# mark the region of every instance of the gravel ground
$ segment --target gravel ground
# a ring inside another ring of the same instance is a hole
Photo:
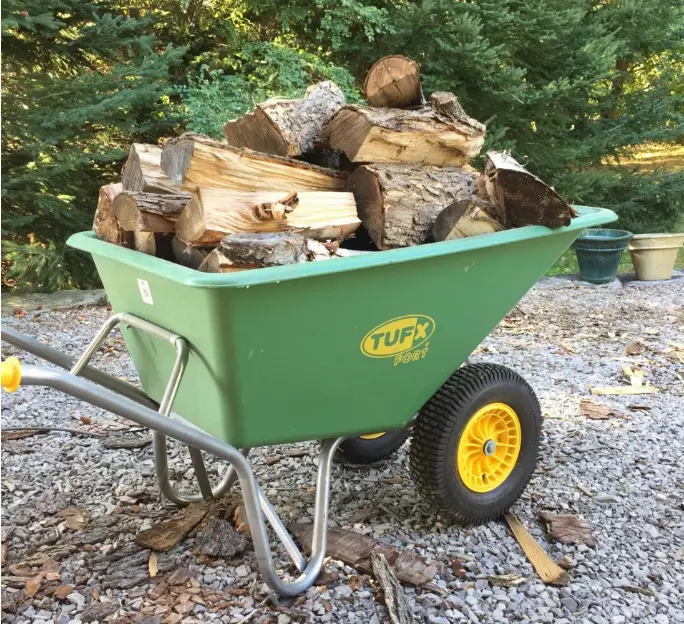
[[[554,559],[571,559],[571,583],[561,588],[542,584],[503,522],[462,528],[431,512],[419,499],[408,475],[408,444],[390,461],[366,469],[334,467],[330,525],[354,530],[445,564],[431,589],[405,588],[416,622],[438,624],[451,622],[672,623],[684,621],[684,367],[667,341],[684,342],[684,285],[680,283],[646,288],[588,288],[555,278],[537,286],[480,347],[474,359],[505,364],[520,372],[538,392],[545,418],[543,446],[538,469],[514,511]],[[197,554],[194,534],[157,559],[158,577],[149,579],[147,551],[135,552],[134,535],[176,512],[162,502],[154,483],[152,448],[105,449],[101,438],[54,432],[2,443],[3,618],[9,622],[45,621],[192,622],[390,622],[373,579],[333,560],[326,565],[332,581],[276,608],[256,571],[256,560],[250,549],[237,558],[216,559]],[[104,434],[146,435],[88,405],[44,388],[27,388],[2,398],[2,427],[53,425]],[[285,521],[307,521],[312,515],[316,444],[301,444],[253,452],[257,476]],[[4,322],[67,353],[79,353],[109,312],[101,306],[61,312],[35,312]],[[579,413],[579,399],[590,396],[590,386],[619,386],[625,358],[641,366],[661,393],[630,396],[601,396],[594,399],[620,412],[607,420],[588,420]],[[563,545],[550,539],[538,517],[541,511],[581,514],[592,528],[597,546]],[[136,378],[120,337],[112,336],[98,362],[106,371],[130,380]],[[193,473],[184,448],[172,444],[170,466],[176,482],[189,489]],[[181,565],[193,576],[180,590],[162,580]],[[506,574],[523,576],[521,584],[506,588],[484,577]],[[625,356],[625,347],[640,340],[646,348],[639,356]],[[25,578],[35,579],[44,560],[41,584],[32,599],[25,594],[35,589]],[[463,561],[467,575],[455,577],[450,562],[456,556]],[[351,519],[363,509],[371,510],[368,519],[353,524]],[[282,550],[275,554],[281,568],[288,566]],[[307,452],[304,457],[291,457],[293,449]],[[57,512],[71,506],[78,510],[55,516]],[[23,362],[34,363],[32,357],[21,353]]]

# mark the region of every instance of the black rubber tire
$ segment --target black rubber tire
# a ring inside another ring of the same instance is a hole
[[[347,463],[364,465],[370,464],[384,460],[388,458],[393,454],[404,444],[410,433],[408,429],[399,429],[385,432],[384,436],[374,439],[364,439],[360,437],[350,438],[343,441],[338,448],[337,455]]]
[[[422,408],[413,429],[410,451],[410,468],[412,477],[420,493],[441,511],[463,524],[478,524],[501,516],[520,496],[530,480],[536,465],[539,449],[542,421],[540,406],[534,391],[520,375],[503,366],[492,364],[474,364],[459,368]],[[473,414],[482,407],[493,402],[502,402],[514,409],[521,424],[522,444],[518,459],[512,472],[500,486],[490,492],[480,493],[468,489],[459,477],[456,461],[458,444],[462,431]]]

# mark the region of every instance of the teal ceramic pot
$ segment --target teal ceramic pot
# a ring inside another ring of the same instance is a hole
[[[616,278],[617,270],[623,253],[627,248],[633,235],[631,232],[621,230],[602,228],[590,228],[581,234],[572,246],[576,253],[579,266],[580,277],[585,281],[597,284],[609,283]]]

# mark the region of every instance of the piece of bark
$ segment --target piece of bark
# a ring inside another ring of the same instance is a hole
[[[194,191],[191,199],[175,225],[178,237],[187,243],[198,245],[217,245],[225,235],[249,232],[295,232],[317,239],[343,239],[349,236],[360,226],[355,199],[352,193],[319,191],[287,192],[279,191],[245,192],[222,189],[201,188]]]
[[[108,617],[117,612],[121,607],[120,603],[116,600],[112,600],[108,602],[93,602],[85,607],[81,614],[81,622],[91,622],[96,620],[102,622]]]
[[[183,266],[194,269],[198,269],[212,249],[208,247],[190,245],[182,240],[176,234],[171,241],[173,255],[175,262]]]
[[[173,252],[171,242],[173,238],[171,234],[162,234],[150,232],[133,232],[133,245],[134,249],[142,253],[167,260],[173,260]]]
[[[404,108],[418,106],[424,104],[424,99],[420,79],[420,72],[418,64],[411,59],[398,55],[382,57],[374,64],[367,74],[364,85],[364,93],[371,106],[386,108]]]
[[[158,233],[175,233],[175,223],[182,211],[190,200],[190,194],[184,192],[176,194],[164,194],[140,192],[121,192],[113,201],[113,211],[121,227],[127,231],[151,232]]]
[[[391,546],[376,542],[373,538],[351,531],[330,527],[328,531],[326,553],[334,559],[338,559],[362,572],[372,573],[371,553],[375,551],[383,554],[394,568],[398,578],[403,582],[417,586],[421,586],[432,581],[440,566],[436,563],[427,564],[425,559],[409,551],[399,552]],[[313,525],[296,523],[288,526],[288,530],[295,536],[307,554],[311,552],[311,542]]]
[[[501,231],[504,227],[497,220],[491,217],[489,213],[491,209],[490,204],[475,197],[454,202],[441,211],[434,223],[432,232],[435,241],[441,241],[462,238]]]
[[[165,551],[169,550],[183,539],[202,521],[209,510],[208,505],[196,504],[188,507],[172,518],[154,526],[149,529],[141,531],[135,536],[135,542],[140,546],[157,551]]]
[[[133,246],[132,235],[121,227],[113,211],[113,204],[116,197],[122,192],[123,188],[121,183],[115,183],[102,186],[99,191],[98,202],[93,223],[93,229],[99,239],[107,241],[111,243],[129,248]]]
[[[549,535],[554,539],[562,543],[571,544],[583,543],[591,547],[595,546],[595,541],[593,537],[591,529],[587,521],[582,519],[575,515],[569,514],[557,514],[543,511],[540,515],[546,524]]]
[[[111,559],[111,563],[107,565],[105,574],[102,580],[102,588],[107,589],[114,588],[125,589],[149,583],[149,572],[148,568],[149,550],[135,550],[135,545],[130,549],[122,549],[125,554],[120,558]],[[164,554],[158,556],[157,561],[158,573],[168,572],[177,565],[175,557]],[[113,555],[119,558],[119,552]]]
[[[626,347],[625,352],[628,355],[640,355],[644,353],[646,348],[644,344],[640,342],[633,342]]]
[[[135,143],[130,146],[128,158],[122,172],[122,180],[123,190],[130,192],[165,193],[176,193],[180,190],[161,169],[161,160],[162,148],[154,145]]]
[[[583,398],[580,402],[580,414],[585,417],[592,420],[608,420],[612,414],[618,414],[614,409],[587,398]]]
[[[511,531],[523,550],[526,556],[543,582],[547,584],[560,585],[567,585],[570,579],[566,571],[559,567],[536,541],[516,516],[506,512],[505,517]]]
[[[55,516],[59,518],[65,518],[65,523],[68,528],[77,531],[82,529],[90,522],[90,515],[87,510],[75,507],[68,507],[57,512]]]
[[[346,102],[344,95],[337,85],[329,80],[309,86],[304,98],[294,99],[274,98],[256,105],[255,111],[239,119],[227,122],[223,128],[223,134],[228,144],[240,148],[246,148],[267,154],[282,156],[297,156],[313,150],[315,145],[320,142],[320,134],[323,126]]]
[[[397,577],[404,582],[418,587],[422,586],[431,581],[440,570],[441,566],[437,562],[427,563],[425,559],[414,552],[410,550],[403,550],[392,564]]]
[[[485,126],[466,115],[454,94],[442,92],[432,94],[430,105],[415,110],[366,108],[354,105],[344,106],[323,128],[323,137],[332,149],[341,149],[353,163],[410,163],[443,166],[461,166],[478,154],[484,142]]]
[[[414,620],[411,613],[403,588],[394,573],[392,568],[383,554],[374,550],[371,554],[371,558],[374,575],[383,590],[384,598],[391,620],[393,624],[413,624]]]
[[[199,554],[223,558],[232,557],[244,551],[247,546],[247,540],[244,534],[236,530],[230,521],[215,517],[212,517],[202,523],[196,535],[195,540],[196,547]]]
[[[187,133],[165,144],[160,165],[171,180],[185,190],[191,191],[199,187],[221,188],[242,191],[270,191],[343,190],[348,173],[315,166],[298,160],[264,154],[230,146],[197,134]]]
[[[354,193],[359,217],[376,246],[382,250],[416,245],[432,241],[432,225],[444,207],[457,200],[470,198],[473,194],[476,174],[461,168],[445,168],[409,165],[372,165],[359,166],[348,180],[347,189]]]
[[[544,225],[552,228],[569,225],[572,218],[577,215],[576,211],[551,187],[525,169],[508,152],[492,151],[487,153],[485,166],[486,186],[490,201],[501,208],[505,214],[507,227],[519,227],[529,225]]]

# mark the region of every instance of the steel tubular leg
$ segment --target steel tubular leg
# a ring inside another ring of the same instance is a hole
[[[312,553],[304,570],[295,581],[285,581],[279,576],[274,567],[263,514],[260,509],[258,486],[249,462],[238,449],[188,425],[166,417],[127,398],[85,380],[63,372],[32,366],[25,366],[22,371],[22,385],[42,385],[54,388],[133,421],[141,426],[160,431],[192,447],[215,456],[230,463],[236,472],[241,486],[246,513],[261,574],[269,586],[282,596],[290,597],[299,594],[311,586],[320,572],[325,557],[332,457],[342,439],[324,441],[319,461],[312,546]]]
[[[201,451],[192,447],[188,447],[188,449],[193,466],[196,479],[198,483],[203,500],[211,500],[213,496],[211,484],[209,480],[204,462],[202,456]]]
[[[167,499],[179,506],[185,506],[205,500],[203,496],[194,494],[185,494],[177,491],[171,483],[168,470],[167,447],[167,442],[166,435],[158,431],[152,431],[155,466],[155,470],[158,479],[160,490]],[[232,466],[229,466],[223,478],[216,487],[211,490],[211,499],[220,497],[229,491],[237,480],[237,474]],[[242,451],[245,456],[248,454],[250,449],[246,449]]]
[[[304,572],[307,563],[305,558],[299,550],[291,536],[281,521],[276,511],[264,493],[261,487],[257,483],[257,490],[259,497],[259,501],[262,512],[290,556],[299,572]]]
[[[187,363],[188,349],[186,340],[178,335],[130,314],[120,313],[111,316],[103,325],[81,356],[72,366],[71,374],[78,375],[87,368],[88,363],[106,339],[110,332],[120,323],[136,328],[164,341],[170,342],[176,348],[176,360],[158,410],[164,416],[169,416]],[[180,506],[220,496],[231,487],[235,480],[234,476],[230,478],[230,470],[222,482],[213,491],[207,474],[201,452],[190,446],[189,450],[201,496],[193,495],[185,495],[175,490],[170,481],[168,470],[166,438],[162,433],[153,432],[153,444],[157,476],[162,494],[171,501]]]

